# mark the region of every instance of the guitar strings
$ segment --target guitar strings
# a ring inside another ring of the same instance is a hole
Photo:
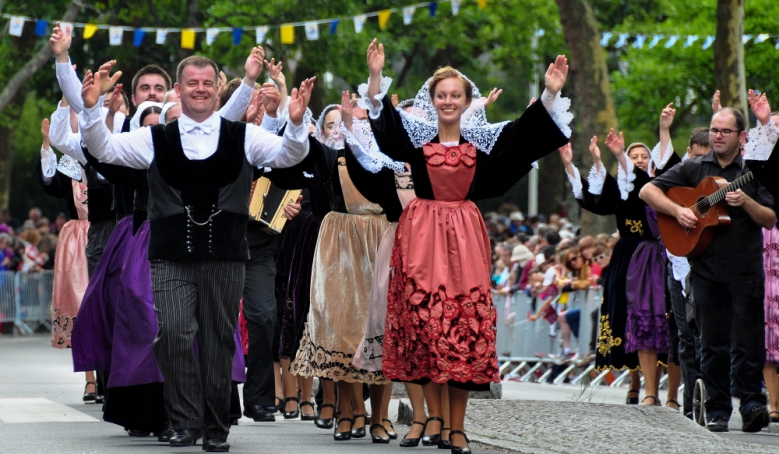
[[[709,208],[723,200],[726,193],[738,188],[752,179],[753,175],[751,171],[724,187],[716,191],[709,196],[699,201],[690,208],[699,218],[701,214],[700,211],[703,206],[704,201],[708,204]]]

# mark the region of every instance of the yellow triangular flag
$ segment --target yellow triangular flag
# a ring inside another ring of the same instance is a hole
[[[378,12],[378,20],[380,29],[384,29],[387,25],[391,14],[391,10],[390,9],[386,9]]]
[[[294,30],[294,25],[282,25],[280,28],[280,36],[282,44],[294,44],[295,37]]]
[[[195,45],[195,31],[192,29],[183,29],[181,33],[182,33],[181,38],[181,47],[184,49],[194,49]]]
[[[477,0],[477,4],[480,9],[482,9],[486,7],[487,5],[487,0]]]
[[[85,39],[89,39],[93,37],[98,29],[98,26],[95,24],[85,24],[83,35],[84,40]]]

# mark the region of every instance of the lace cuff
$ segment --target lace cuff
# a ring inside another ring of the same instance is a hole
[[[78,161],[64,154],[57,167],[57,171],[69,177],[74,180],[80,181],[82,178],[82,167]],[[99,173],[97,177],[102,177]]]
[[[749,130],[747,137],[748,141],[745,147],[744,159],[749,160],[766,161],[770,156],[779,138],[779,131],[773,121],[769,120],[768,125],[763,125],[758,122],[757,126]]]
[[[553,95],[545,89],[541,96],[541,101],[554,122],[565,136],[570,139],[572,132],[569,126],[570,123],[574,117],[572,113],[569,111],[571,107],[571,100],[558,94],[553,97]]]
[[[573,193],[576,199],[582,200],[583,198],[582,192],[583,186],[581,180],[580,172],[576,166],[572,166],[574,174],[573,176],[566,171],[565,172],[571,185]]]
[[[633,180],[634,181],[636,177],[634,170],[634,166],[627,156],[625,158],[627,170],[623,168],[622,165],[618,164],[618,171],[617,180],[620,192],[620,198],[623,200],[627,200],[629,194],[634,188]]]
[[[49,148],[47,149],[42,146],[41,149],[41,160],[42,172],[44,179],[44,181],[48,183],[55,174],[57,167],[57,159],[55,153]]]
[[[368,84],[366,83],[359,85],[358,90],[359,97],[357,105],[362,108],[368,111],[369,117],[374,120],[378,119],[383,108],[382,104],[382,100],[387,94],[392,82],[392,78],[384,76],[381,77],[380,92],[374,96],[374,100],[378,101],[378,105],[374,105],[368,94]]]
[[[674,152],[673,145],[669,140],[668,148],[665,152],[665,154],[662,154],[662,150],[660,148],[661,144],[658,142],[652,150],[650,154],[651,158],[655,165],[657,169],[662,170],[668,162],[671,156]]]
[[[599,171],[597,167],[594,163],[588,175],[588,193],[595,195],[601,195],[603,187],[606,177],[606,170],[602,163]]]
[[[381,169],[386,167],[398,173],[402,173],[406,171],[404,163],[392,160],[391,158],[380,151],[370,128],[369,122],[365,120],[354,120],[351,132],[341,125],[345,141],[349,144],[355,157],[362,167],[368,171],[374,173],[378,173]]]

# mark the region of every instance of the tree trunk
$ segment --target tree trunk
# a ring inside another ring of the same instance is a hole
[[[747,104],[747,94],[746,90],[743,36],[745,12],[744,5],[744,0],[717,0],[717,21],[716,38],[714,44],[714,71],[716,84],[721,94],[721,105],[733,107],[742,111],[748,119]]]
[[[0,124],[0,207],[8,207],[11,176],[17,127],[27,93],[25,83],[52,58],[52,51],[47,44],[40,50],[20,69],[12,76],[0,93],[0,116],[7,107],[10,114],[6,116],[10,121]],[[38,39],[32,32],[31,24],[27,24],[24,30],[23,37],[13,38],[18,43],[11,61],[23,61],[34,46]],[[75,2],[71,2],[61,20],[69,22],[75,20],[81,7]]]
[[[570,53],[569,63],[570,67],[569,76],[573,83],[578,124],[580,133],[573,136],[579,138],[578,143],[573,143],[574,151],[580,160],[577,164],[585,177],[593,162],[588,151],[589,138],[597,134],[602,143],[611,128],[617,128],[617,117],[611,94],[608,69],[600,40],[598,25],[591,7],[587,0],[556,0],[559,11],[565,39]],[[615,231],[615,222],[612,216],[598,216],[582,210],[580,223],[584,234],[593,234]]]

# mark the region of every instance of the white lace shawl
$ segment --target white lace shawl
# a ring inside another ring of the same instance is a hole
[[[69,177],[74,180],[81,181],[82,179],[82,168],[78,161],[64,154],[59,161],[57,167],[57,171]]]
[[[756,127],[750,129],[747,135],[748,141],[745,146],[745,153],[742,159],[749,160],[766,161],[770,156],[779,138],[779,131],[773,121],[769,120],[768,124],[764,126],[759,121]]]
[[[349,145],[356,158],[362,167],[368,171],[373,173],[377,173],[384,167],[391,169],[397,173],[402,173],[406,171],[404,162],[395,161],[381,151],[372,132],[369,121],[354,119],[352,126],[352,132],[348,131],[340,121],[337,127],[342,130],[346,141]]]

